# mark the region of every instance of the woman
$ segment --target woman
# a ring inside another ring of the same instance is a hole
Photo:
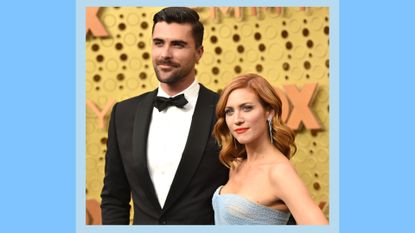
[[[281,119],[282,102],[271,85],[263,77],[253,74],[248,74],[236,77],[224,90],[216,107],[217,122],[214,128],[214,134],[222,148],[220,152],[220,161],[230,169],[228,182],[223,186],[219,187],[214,194],[212,201],[215,213],[215,224],[286,224],[291,213],[298,224],[327,224],[327,220],[320,209],[313,201],[305,186],[297,174],[289,160],[291,155],[295,153],[296,147],[294,143],[295,135],[289,128],[285,126]]]

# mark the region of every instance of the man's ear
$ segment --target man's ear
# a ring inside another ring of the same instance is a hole
[[[198,46],[200,47],[196,49],[196,55],[195,53],[196,58],[195,56],[196,63],[198,63],[204,52],[204,48],[202,44],[201,46]]]

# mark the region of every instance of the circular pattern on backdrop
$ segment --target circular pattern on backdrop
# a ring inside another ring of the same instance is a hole
[[[127,79],[126,85],[128,89],[129,88],[130,90],[134,90],[138,87],[138,83],[139,84],[137,79],[135,78],[131,78]]]
[[[312,169],[314,169],[316,166],[316,160],[314,156],[307,156],[304,162],[307,168]]]
[[[106,91],[110,91],[110,92],[114,90],[116,86],[116,82],[112,79],[106,79],[104,82],[104,87]]]
[[[105,38],[101,39],[102,46],[103,45],[106,47],[112,47],[114,43],[114,39],[110,38]]]
[[[301,28],[301,22],[299,20],[295,19],[291,19],[290,21],[289,19],[289,23],[288,27],[290,32],[294,33],[298,32]]]
[[[323,20],[319,17],[313,17],[311,20],[310,24],[310,28],[315,31],[320,31],[323,26]]]
[[[101,95],[99,98],[98,96],[97,103],[99,106],[104,106],[106,105],[108,101],[108,97],[104,95]]]
[[[203,42],[207,41],[207,40],[210,36],[211,32],[210,31],[205,29],[204,32]]]
[[[329,174],[327,172],[323,172],[325,173],[321,174],[321,180],[328,181],[329,179]]]
[[[316,114],[316,118],[318,119],[320,123],[322,123],[323,129],[325,129],[324,125],[329,122],[326,121],[328,120],[328,116],[324,110],[318,109],[319,110],[314,110],[315,114]]]
[[[95,158],[89,157],[87,158],[86,159],[86,170],[89,171],[96,169],[96,162]]]
[[[211,84],[212,78],[213,77],[209,74],[205,72],[201,73],[201,74],[197,76],[197,78],[199,82],[207,85]]]
[[[327,155],[329,154],[327,150],[328,149],[319,149],[316,154],[317,160],[320,163],[324,163],[328,162],[328,157]]]
[[[126,21],[128,24],[133,26],[138,24],[139,20],[139,16],[135,13],[129,13],[127,16]]]
[[[90,155],[97,155],[99,152],[100,148],[99,144],[95,143],[89,143],[91,144],[87,144],[86,149],[87,154]]]
[[[296,143],[299,148],[308,148],[310,145],[310,141],[308,136],[303,134],[297,134],[296,137]]]
[[[328,51],[328,50],[327,46],[325,46],[320,43],[316,45],[314,49],[314,53],[312,54],[315,54],[318,58],[322,58],[322,57],[326,56],[326,55]]]
[[[229,51],[225,51],[223,56],[224,58],[225,63],[230,64],[234,63],[236,59],[236,54],[234,52],[227,50]]]
[[[117,60],[112,58],[111,59],[107,59],[109,60],[107,61],[105,67],[108,71],[113,72],[115,72],[118,68],[119,65]]]
[[[87,80],[86,79],[86,84],[85,88],[87,93],[91,92],[92,90],[92,86],[93,86],[91,81]]]
[[[252,63],[256,61],[257,59],[258,61],[258,56],[259,56],[258,52],[253,49],[248,49],[246,52],[246,58],[248,62]]]
[[[129,62],[129,68],[136,71],[136,70],[140,70],[142,67],[142,63],[140,59],[135,57],[136,58],[131,58]]]
[[[95,131],[95,124],[93,123],[89,123],[91,124],[85,124],[85,129],[86,135],[92,135]],[[90,111],[85,111],[88,112]],[[88,118],[87,119],[88,121]]]
[[[227,70],[223,72],[222,73],[220,80],[222,80],[220,81],[225,80],[232,80],[235,76],[233,72]],[[221,85],[226,85],[222,83],[224,82],[221,82]]]
[[[265,30],[265,34],[264,34],[266,39],[273,39],[277,37],[277,33],[278,33],[276,28],[273,24],[272,26],[268,26]]]
[[[303,58],[306,56],[306,50],[305,46],[299,45],[297,46],[293,49],[293,56],[298,59],[302,59]]]
[[[323,78],[326,68],[325,70],[322,66],[318,65],[313,68],[312,69],[311,73],[312,77],[316,79],[320,79]]]
[[[89,185],[88,184],[89,188],[89,191],[92,192],[97,192],[101,190],[102,184],[102,180],[97,179],[93,179],[88,183]]]
[[[247,37],[251,35],[252,35],[252,34],[254,30],[254,29],[250,24],[246,24],[246,23],[242,25],[241,28],[241,32],[242,36]]]
[[[208,66],[212,65],[214,62],[215,57],[212,52],[204,52],[203,57],[202,55],[201,61],[202,63]]]
[[[113,25],[114,27],[117,21],[116,17],[113,15],[106,14],[103,18],[104,27],[109,28],[113,27]]]
[[[296,66],[292,68],[290,73],[290,77],[295,80],[300,80],[302,77],[304,72],[303,69],[300,68]]]
[[[278,43],[272,43],[269,47],[268,52],[267,50],[267,55],[271,60],[276,61],[280,60],[283,56],[285,52],[285,51],[282,46]]]
[[[328,148],[329,138],[328,139],[329,135],[328,133],[321,133],[319,143],[319,145],[323,147]],[[325,129],[329,130],[328,128]]]
[[[277,71],[277,70],[273,68],[269,68],[266,74],[267,76],[266,75],[267,80],[270,80],[272,82],[279,80],[281,75],[280,76],[280,72]]]
[[[236,74],[240,74],[242,72],[242,68],[238,65],[234,66],[234,71]]]
[[[231,37],[230,36],[232,32],[232,30],[229,26],[225,25],[221,25],[219,29],[219,33],[220,37],[225,38]]]
[[[135,44],[136,44],[137,40],[137,36],[133,33],[127,33],[124,37],[124,43],[127,45],[131,46]]]
[[[97,44],[92,44],[91,49],[91,50],[95,52],[99,51],[99,45]]]
[[[318,91],[315,102],[322,103],[327,103],[329,100],[329,92],[327,86],[322,86],[321,84],[318,88]]]
[[[210,41],[212,44],[216,44],[218,42],[218,38],[217,37],[213,35],[213,36],[210,37]]]
[[[91,73],[95,72],[96,66],[94,62],[90,59],[87,59],[86,62],[86,73]]]
[[[313,180],[313,179],[309,172],[302,172],[301,171],[300,176],[303,182],[307,185],[307,184],[311,184]]]

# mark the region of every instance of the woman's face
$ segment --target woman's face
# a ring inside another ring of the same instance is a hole
[[[256,94],[250,88],[240,88],[231,92],[228,98],[225,108],[225,115],[226,123],[233,136],[237,139],[239,143],[244,144],[256,143],[260,140],[268,140],[268,131],[267,120],[269,112],[265,110]]]

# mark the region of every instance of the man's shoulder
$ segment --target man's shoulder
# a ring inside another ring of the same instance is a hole
[[[199,94],[204,95],[211,96],[216,103],[219,97],[219,95],[217,93],[210,89],[204,86],[203,84],[199,83],[200,85],[200,91],[201,93]]]
[[[127,106],[136,105],[140,103],[142,101],[147,98],[151,98],[151,95],[154,94],[154,90],[152,91],[148,91],[150,92],[143,93],[137,96],[132,97],[121,101],[116,104],[119,106]]]
[[[114,105],[114,110],[116,113],[116,115],[123,116],[127,116],[134,115],[136,111],[136,110],[144,100],[148,100],[145,102],[152,101],[147,98],[152,98],[155,93],[155,91],[151,91],[124,100],[117,102],[115,106]]]

